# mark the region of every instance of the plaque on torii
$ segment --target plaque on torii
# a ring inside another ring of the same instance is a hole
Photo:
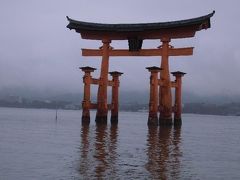
[[[176,109],[176,104],[172,107],[172,99],[171,88],[174,82],[171,83],[169,65],[169,56],[188,56],[193,54],[193,47],[175,48],[169,44],[172,39],[187,38],[194,37],[196,32],[201,30],[210,28],[210,18],[214,15],[214,11],[207,15],[196,18],[184,20],[167,22],[157,23],[124,24],[105,24],[77,21],[67,17],[69,23],[66,27],[70,29],[75,29],[76,33],[80,33],[83,39],[100,40],[102,41],[102,46],[98,49],[82,49],[82,56],[97,56],[102,57],[101,70],[99,79],[97,79],[98,83],[98,91],[96,109],[97,109],[96,122],[103,123],[107,122],[107,117],[109,106],[107,103],[107,88],[109,84],[108,76],[109,70],[109,56],[161,56],[160,74],[160,78],[156,84],[159,88],[158,97],[158,101],[154,101],[154,107],[158,107],[157,109],[160,113],[159,122],[152,124],[171,125],[172,123],[172,112],[179,108],[179,101]],[[159,39],[161,43],[159,47],[151,49],[142,49],[143,41],[147,39]],[[110,46],[112,40],[128,40],[128,49],[115,49]],[[173,114],[177,114],[176,120],[180,118],[179,112]],[[175,73],[175,77],[181,77]],[[149,114],[149,119],[152,119],[150,113]],[[178,82],[182,82],[179,79]],[[179,92],[179,90],[175,91]]]

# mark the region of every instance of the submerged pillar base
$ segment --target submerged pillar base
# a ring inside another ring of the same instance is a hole
[[[82,116],[82,124],[86,125],[90,124],[90,116]]]
[[[148,124],[147,122],[148,126],[158,126],[158,117],[156,116],[149,116],[148,119]]]
[[[174,118],[174,126],[181,126],[182,124],[182,119],[180,118]]]
[[[113,115],[115,116],[111,116],[111,124],[118,124],[118,115]]]
[[[159,125],[162,126],[169,126],[173,125],[173,124],[171,116],[170,118],[166,118],[160,117],[159,120]]]
[[[98,124],[107,124],[107,115],[105,116],[96,116],[95,122]]]

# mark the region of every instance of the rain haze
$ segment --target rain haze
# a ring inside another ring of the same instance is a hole
[[[238,34],[240,31],[240,25],[237,19],[240,17],[239,7],[240,3],[236,0],[228,1],[210,1],[206,0],[196,1],[189,0],[173,1],[167,1],[153,0],[149,1],[137,0],[130,0],[114,1],[106,0],[100,1],[94,0],[90,1],[84,0],[66,1],[50,0],[52,1],[43,0],[39,1],[27,0],[18,1],[8,0],[1,0],[0,5],[1,32],[0,35],[0,90],[11,88],[18,89],[30,89],[38,91],[49,91],[57,93],[76,93],[82,91],[83,87],[82,78],[83,73],[77,68],[81,66],[91,66],[98,69],[94,75],[95,77],[99,76],[99,71],[101,58],[85,57],[81,56],[81,48],[98,48],[102,45],[100,41],[84,40],[73,30],[71,31],[65,27],[68,23],[66,16],[77,20],[90,22],[103,23],[140,23],[161,22],[179,20],[193,18],[208,14],[215,10],[216,12],[211,21],[211,28],[203,31],[197,32],[195,37],[177,40],[172,40],[171,44],[175,47],[194,47],[194,56],[170,57],[170,70],[175,71],[179,70],[187,73],[183,82],[184,91],[200,95],[221,95],[236,96],[240,95],[240,78],[239,74],[240,64],[240,46],[238,38]],[[149,87],[149,72],[144,68],[148,66],[160,66],[160,57],[120,57],[116,58],[110,58],[110,70],[115,70],[125,72],[121,79],[121,91],[147,91]],[[143,41],[143,48],[157,48],[160,44],[159,40]],[[127,41],[114,41],[110,44],[115,48],[127,48]]]

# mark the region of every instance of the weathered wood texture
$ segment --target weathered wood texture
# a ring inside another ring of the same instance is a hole
[[[108,112],[107,101],[107,91],[108,81],[109,63],[109,45],[111,41],[109,40],[105,40],[101,41],[103,42],[102,50],[103,52],[102,56],[101,71],[100,75],[98,91],[97,102],[98,106],[97,110],[96,119],[95,118],[96,123],[107,123],[107,116]]]
[[[110,74],[112,77],[112,83],[113,81],[112,90],[112,100],[111,117],[111,122],[112,124],[116,124],[118,123],[118,119],[119,103],[119,84],[120,84],[119,80],[119,76],[120,76],[124,73],[121,73],[116,71],[114,72],[110,72]]]
[[[159,124],[162,125],[171,125],[172,123],[172,102],[171,85],[169,67],[169,58],[168,60],[169,54],[169,43],[170,39],[166,38],[164,38],[160,41],[162,41],[162,53],[161,66],[162,70],[160,74],[160,78],[164,85],[160,86],[159,95],[159,101],[160,111]]]
[[[158,76],[161,69],[162,68],[154,67],[147,67],[149,68],[145,68],[151,73],[150,78],[150,89],[149,106],[148,124],[150,126],[157,126],[158,124],[158,88],[159,84],[158,80]]]
[[[162,56],[162,48],[157,48],[159,49],[142,49],[138,51],[130,51],[126,49],[116,49],[118,50],[113,49],[109,49],[109,56]],[[193,47],[188,47],[184,48],[170,48],[168,51],[168,55],[171,56],[188,56],[193,54]],[[82,49],[82,56],[102,56],[103,54],[103,50],[101,49]]]

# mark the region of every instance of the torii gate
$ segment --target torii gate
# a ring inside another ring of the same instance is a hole
[[[173,109],[178,109],[177,113],[175,112],[175,119],[181,120],[181,108],[179,111],[179,106],[181,107],[181,99],[175,97],[175,108],[172,107],[172,101],[171,86],[180,89],[181,81],[179,78],[184,74],[181,72],[172,74],[176,76],[176,82],[171,82],[170,78],[169,63],[169,56],[188,56],[193,54],[193,47],[179,48],[175,48],[169,44],[172,39],[194,37],[196,32],[201,30],[210,28],[210,18],[214,15],[215,11],[207,15],[196,18],[184,20],[168,22],[156,23],[126,24],[102,24],[77,21],[67,17],[69,23],[66,27],[70,29],[75,29],[76,33],[80,33],[83,39],[101,40],[103,44],[99,49],[82,49],[82,56],[98,56],[102,57],[100,79],[90,79],[87,85],[88,87],[91,83],[99,85],[98,89],[97,104],[91,104],[89,97],[83,102],[83,114],[82,121],[89,123],[89,112],[89,108],[97,108],[96,121],[98,123],[106,123],[107,119],[108,109],[114,109],[114,105],[110,106],[107,103],[107,86],[117,87],[119,82],[115,85],[113,85],[114,80],[110,81],[108,80],[109,66],[109,56],[161,56],[161,70],[159,82],[155,86],[156,90],[159,86],[158,98],[153,96],[155,98],[153,106],[157,107],[157,111],[160,111],[159,124],[166,125],[172,125],[172,115]],[[161,41],[161,45],[157,48],[153,49],[142,49],[142,42],[147,39],[158,39]],[[128,40],[129,49],[114,49],[110,46],[111,40]],[[151,114],[149,109],[149,119],[148,124],[158,124],[157,118]],[[89,69],[89,67],[82,67],[82,69],[92,73],[93,69]],[[118,105],[118,100],[114,99],[112,104]],[[112,116],[113,121],[117,119],[117,113]],[[177,90],[176,94],[178,97],[182,90]],[[116,72],[118,78],[121,74]],[[150,71],[155,69],[149,68]]]

